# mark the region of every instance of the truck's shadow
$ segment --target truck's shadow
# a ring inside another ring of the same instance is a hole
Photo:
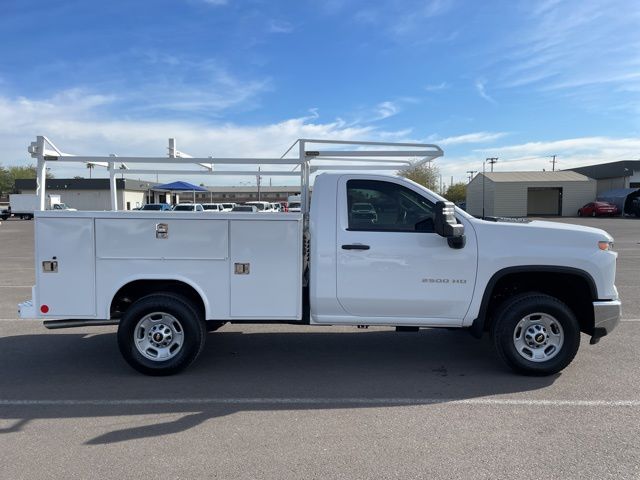
[[[121,360],[113,334],[88,335],[63,333],[6,337],[0,339],[0,399],[5,400],[115,400],[114,404],[0,404],[0,419],[14,420],[2,433],[19,431],[29,421],[36,419],[163,414],[171,414],[168,422],[116,430],[90,440],[89,444],[102,444],[170,434],[187,430],[207,420],[245,410],[358,408],[367,407],[366,400],[374,398],[376,407],[389,407],[423,403],[429,404],[535,390],[551,385],[556,377],[533,378],[514,375],[498,361],[488,338],[478,342],[465,333],[437,330],[398,334],[392,331],[375,331],[344,333],[243,333],[223,330],[209,335],[206,348],[198,362],[178,376],[151,378],[136,373]],[[197,399],[195,403],[160,403],[171,399]],[[137,404],[121,404],[121,400],[150,400]],[[184,413],[176,420],[175,413]]]

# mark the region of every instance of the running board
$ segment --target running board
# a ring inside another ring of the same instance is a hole
[[[55,329],[70,328],[92,326],[118,325],[120,320],[116,320],[88,319],[72,319],[66,320],[62,320],[46,320],[43,322],[44,326],[48,329]]]

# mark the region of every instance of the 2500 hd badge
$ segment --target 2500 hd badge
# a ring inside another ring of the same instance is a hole
[[[465,284],[467,283],[466,279],[458,279],[436,278],[423,278],[421,283],[438,284]]]

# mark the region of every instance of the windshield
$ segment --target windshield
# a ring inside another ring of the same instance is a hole
[[[174,208],[175,211],[194,211],[194,206],[192,205],[176,205]]]
[[[204,204],[203,207],[204,210],[219,210],[218,205],[216,204]]]
[[[162,209],[162,205],[156,204],[147,204],[142,207],[142,210],[160,210]]]
[[[301,205],[299,202],[290,202],[289,205],[289,209],[296,208],[298,208],[299,209]]]
[[[251,203],[247,205],[255,206],[258,210],[259,211],[263,211],[265,209],[265,205],[260,203]]]

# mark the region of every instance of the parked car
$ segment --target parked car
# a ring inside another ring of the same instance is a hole
[[[169,204],[165,203],[150,203],[144,205],[138,209],[136,210],[147,211],[169,211],[171,210],[171,206]]]
[[[600,216],[607,215],[612,216],[617,214],[618,210],[617,206],[606,202],[590,202],[578,210],[578,216]]]
[[[301,195],[292,195],[288,197],[288,211],[291,212],[300,212],[301,210]]]
[[[232,210],[234,212],[246,212],[253,213],[258,212],[257,206],[253,205],[235,205]]]
[[[366,221],[370,223],[376,223],[378,218],[377,213],[375,209],[371,203],[361,202],[357,202],[352,205],[350,219],[358,221]]]
[[[256,207],[259,212],[270,212],[274,211],[271,203],[264,201],[253,201],[249,202],[246,202],[245,205],[252,205]]]
[[[630,214],[634,214],[636,217],[640,218],[640,198],[634,198],[632,202],[631,208],[629,212]]]
[[[233,209],[236,205],[235,203],[223,203],[221,204],[223,207],[223,211],[232,211]]]
[[[281,205],[278,203],[271,203],[272,211],[276,212],[280,212],[281,210]]]
[[[175,211],[184,211],[199,212],[203,212],[204,210],[202,204],[184,203],[182,204],[178,204],[174,206],[172,210]]]
[[[223,212],[224,210],[224,206],[223,208],[222,204],[216,203],[205,203],[201,205],[205,211],[214,212]]]

